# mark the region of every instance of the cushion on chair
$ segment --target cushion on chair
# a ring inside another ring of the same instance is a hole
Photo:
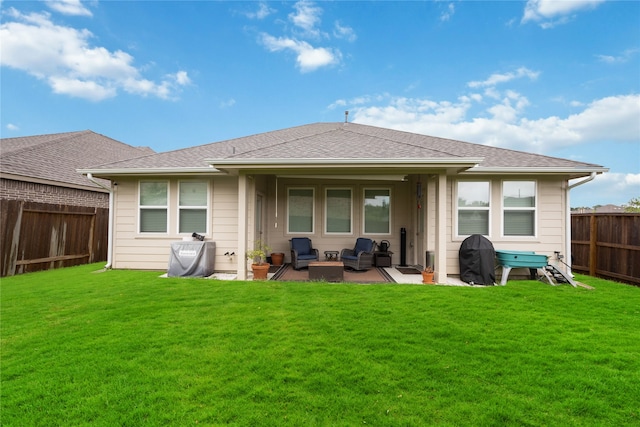
[[[356,242],[356,245],[354,249],[354,255],[356,256],[360,254],[360,252],[370,252],[372,248],[373,243],[371,239],[365,238],[358,238]]]
[[[302,258],[305,256],[311,255],[316,256],[311,253],[311,243],[310,239],[306,238],[291,238],[291,245],[292,249],[297,251],[299,257]]]

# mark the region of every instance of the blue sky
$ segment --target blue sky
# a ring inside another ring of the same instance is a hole
[[[608,167],[611,171],[572,191],[572,207],[625,203],[640,195],[640,2],[587,0],[372,2],[339,1],[229,2],[199,1],[2,1],[1,6],[1,136],[12,137],[90,129],[126,143],[165,151],[315,122],[343,121],[347,109],[350,121],[583,161]]]

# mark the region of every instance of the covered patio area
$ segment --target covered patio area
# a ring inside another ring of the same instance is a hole
[[[374,267],[366,271],[354,271],[349,269],[345,269],[343,283],[374,284],[379,284],[386,283],[423,285],[420,270],[420,266],[408,266],[406,267],[394,266],[388,267]],[[309,274],[307,269],[294,270],[289,263],[277,268],[272,268],[273,271],[268,274],[268,279],[274,281],[309,281]],[[470,286],[455,277],[448,277],[445,283],[435,283],[439,285],[462,286]]]

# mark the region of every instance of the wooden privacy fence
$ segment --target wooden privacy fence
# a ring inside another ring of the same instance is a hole
[[[603,214],[571,214],[572,253],[572,269],[577,272],[585,273],[591,276],[606,278],[640,286],[640,213],[607,213]]]
[[[1,231],[0,239],[1,259],[1,277],[23,273],[72,266],[105,260],[107,256],[108,222],[108,209],[100,208],[47,204],[14,200],[2,200],[0,205]]]

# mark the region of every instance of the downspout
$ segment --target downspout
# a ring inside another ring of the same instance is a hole
[[[570,196],[570,190],[574,188],[589,182],[595,178],[597,174],[596,172],[592,172],[589,177],[585,178],[584,180],[580,181],[568,186],[566,192],[566,201],[567,205],[566,214],[566,223],[565,232],[566,234],[565,239],[567,247],[567,259],[566,257],[567,274],[573,278],[573,275],[571,269],[572,260],[571,243],[571,219]]]
[[[87,178],[92,182],[98,186],[105,189],[109,192],[109,215],[108,234],[107,257],[107,264],[103,267],[106,269],[110,269],[112,265],[113,239],[113,233],[114,215],[115,217],[114,208],[114,188],[108,187],[99,182],[93,177],[91,173],[87,173]]]

